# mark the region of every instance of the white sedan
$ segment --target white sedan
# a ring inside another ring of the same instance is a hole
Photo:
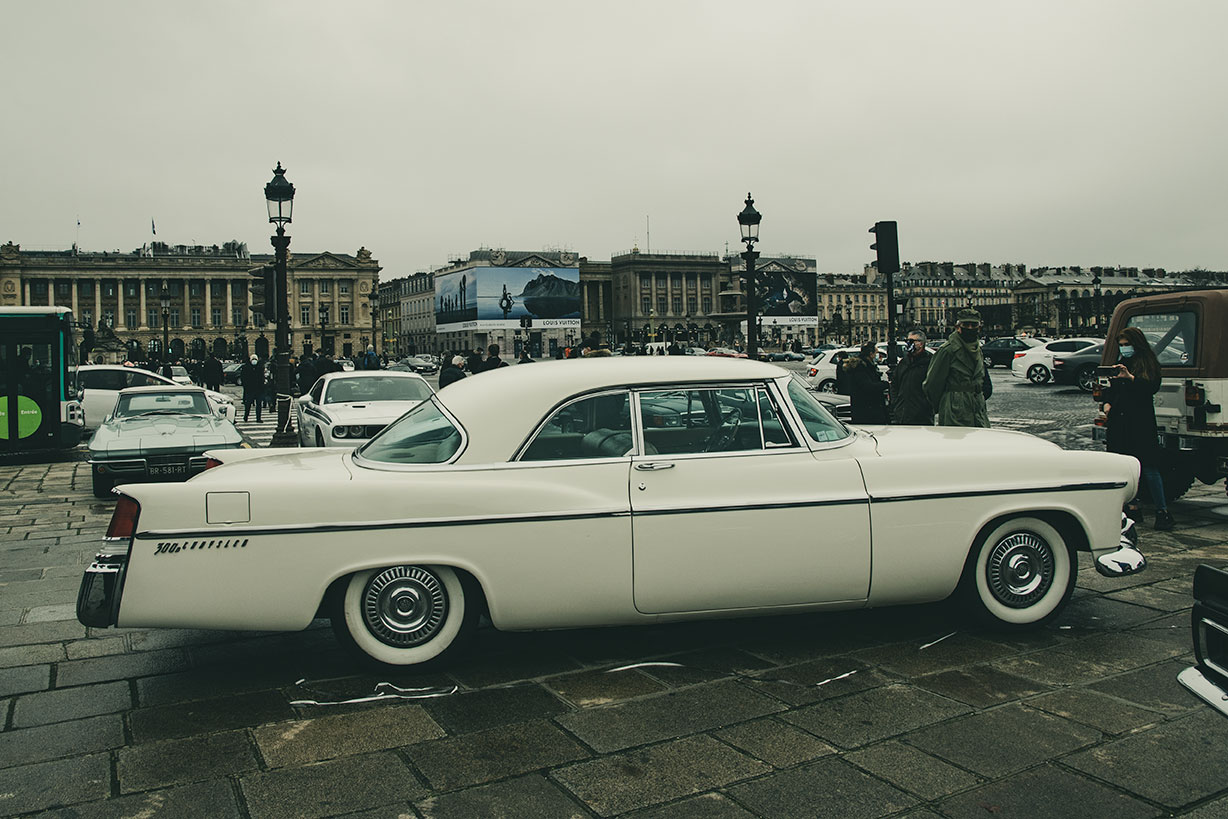
[[[84,391],[81,401],[85,412],[87,428],[96,429],[115,408],[120,391],[131,387],[152,386],[181,386],[176,381],[156,373],[135,367],[118,365],[80,365],[78,369]],[[206,390],[205,394],[210,405],[218,415],[232,422],[236,419],[236,411],[232,398],[220,392]]]
[[[1019,378],[1026,378],[1033,384],[1041,385],[1049,383],[1052,377],[1054,354],[1067,354],[1079,351],[1095,344],[1102,343],[1104,339],[1090,338],[1069,338],[1043,343],[1015,353],[1011,366],[1012,376]]]
[[[323,609],[342,643],[380,664],[403,666],[434,660],[465,644],[484,613],[496,628],[511,630],[604,626],[923,603],[958,595],[975,617],[1005,630],[1037,626],[1056,617],[1074,590],[1078,550],[1103,557],[1119,550],[1121,506],[1135,494],[1139,466],[1133,458],[1101,452],[1067,451],[1025,433],[949,426],[850,428],[829,415],[800,378],[775,365],[741,359],[666,357],[610,357],[495,370],[449,385],[355,450],[237,450],[208,452],[216,466],[184,483],[123,486],[107,535],[121,547],[88,568],[78,599],[78,620],[89,626],[303,630]]]
[[[421,376],[412,373],[389,371],[351,371],[325,374],[318,379],[307,394],[295,400],[296,418],[300,444],[304,447],[342,446],[352,448],[364,442],[400,416],[433,394],[431,387]]]

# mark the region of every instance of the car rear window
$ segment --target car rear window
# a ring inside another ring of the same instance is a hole
[[[1197,365],[1198,315],[1192,311],[1173,312],[1135,315],[1129,319],[1128,324],[1142,331],[1162,367],[1192,367]]]

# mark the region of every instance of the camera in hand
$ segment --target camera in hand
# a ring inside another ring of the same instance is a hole
[[[1094,375],[1097,377],[1111,377],[1118,374],[1118,365],[1102,365],[1095,368]]]

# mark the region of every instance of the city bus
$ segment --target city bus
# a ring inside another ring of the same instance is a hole
[[[75,447],[81,440],[85,419],[77,370],[78,349],[75,337],[73,316],[69,308],[48,306],[44,307],[0,307],[0,454]]]

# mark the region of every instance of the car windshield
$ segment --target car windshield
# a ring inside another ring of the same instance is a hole
[[[180,366],[173,366],[171,370],[173,377],[187,377],[188,374],[185,368]]]
[[[326,404],[377,401],[395,401],[424,400],[432,394],[429,385],[417,378],[401,377],[350,377],[330,380],[322,402]]]
[[[790,378],[788,386],[788,395],[799,415],[807,432],[814,441],[824,443],[840,440],[847,437],[850,433],[847,427],[833,417],[828,411],[806,388],[805,383],[799,376],[795,375]]]
[[[205,396],[201,393],[148,392],[129,395],[120,395],[114,414],[118,418],[127,418],[158,414],[211,415]]]
[[[360,459],[393,464],[429,464],[446,462],[456,453],[462,442],[461,433],[447,416],[432,399],[423,402],[390,425],[356,451]]]

